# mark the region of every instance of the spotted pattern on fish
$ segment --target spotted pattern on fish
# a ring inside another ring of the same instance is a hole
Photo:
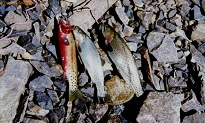
[[[137,97],[143,94],[142,86],[141,86],[139,77],[138,73],[133,56],[132,56],[131,52],[125,42],[123,38],[119,36],[119,34],[112,29],[109,25],[102,25],[102,32],[106,40],[106,45],[107,45],[112,48],[112,51],[107,51],[109,56],[114,63],[119,72],[128,85],[134,89]],[[107,41],[108,38],[106,37],[109,37],[109,40]]]

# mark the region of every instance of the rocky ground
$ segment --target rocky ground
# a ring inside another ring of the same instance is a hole
[[[205,123],[205,117],[205,30],[205,0],[160,0],[156,1],[146,0],[105,0],[103,4],[99,4],[100,0],[93,0],[80,4],[84,0],[41,0],[37,1],[23,0],[11,0],[6,2],[1,0],[0,11],[0,107],[0,122],[8,123],[12,122],[35,123],[62,123],[67,114],[68,88],[68,83],[62,79],[63,72],[59,55],[58,38],[58,20],[61,15],[67,16],[70,20],[71,24],[75,22],[86,31],[98,48],[103,62],[106,91],[110,91],[115,97],[117,93],[114,90],[122,89],[126,96],[119,101],[118,99],[114,100],[114,104],[105,103],[99,104],[97,102],[95,85],[93,85],[87,72],[79,58],[79,87],[82,93],[86,96],[87,100],[85,101],[78,99],[73,102],[73,108],[70,116],[68,122],[101,122],[106,123],[121,122],[125,123],[129,122],[150,123]],[[144,92],[142,96],[136,97],[130,89],[126,87],[116,68],[115,64],[109,59],[102,43],[104,41],[100,28],[100,23],[107,22],[124,38],[134,57]],[[89,13],[89,15],[80,15],[81,12]],[[95,12],[92,6],[97,6]],[[121,100],[124,104],[118,104]],[[75,20],[72,21],[73,15]],[[92,20],[89,21],[89,16]],[[111,85],[113,81],[114,85]]]

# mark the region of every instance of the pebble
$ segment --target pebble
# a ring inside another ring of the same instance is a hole
[[[144,4],[142,0],[133,0],[133,1],[135,5],[135,6],[139,7],[143,7]]]
[[[201,12],[200,8],[196,5],[195,4],[193,8],[194,12],[194,18],[195,20],[200,19],[205,17],[201,14]]]
[[[205,40],[205,24],[197,24],[195,28],[193,30],[191,35],[191,39],[194,41],[200,41]]]
[[[35,93],[33,94],[35,94],[34,98],[35,100],[41,108],[49,110],[53,110],[53,107],[51,99],[50,99],[48,95],[47,97],[47,94],[43,92],[39,91],[35,91]]]
[[[179,123],[180,121],[180,112],[181,102],[183,99],[183,95],[181,94],[177,94],[162,92],[150,92],[147,97],[142,106],[137,117],[137,122],[142,123],[157,123],[155,122],[162,123]]]
[[[171,18],[175,16],[177,11],[178,10],[174,9],[172,10],[168,13],[168,17]]]
[[[58,96],[56,92],[53,90],[47,90],[47,93],[54,104],[54,105],[58,103],[60,101]]]
[[[132,35],[133,34],[134,28],[133,28],[129,26],[125,25],[123,29],[124,36],[128,36],[128,37]]]
[[[138,48],[138,44],[134,42],[128,42],[126,43],[128,47],[130,50],[131,51],[132,51],[136,52]]]
[[[127,25],[129,21],[130,21],[125,12],[125,8],[123,7],[116,7],[115,10],[118,16],[123,23],[123,24]]]
[[[28,111],[27,109],[26,114],[33,115],[34,116],[38,116],[36,117],[40,116],[44,117],[45,116],[49,113],[49,110],[44,109],[37,105],[32,102],[31,101],[28,105]]]

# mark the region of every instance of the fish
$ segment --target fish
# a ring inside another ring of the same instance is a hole
[[[72,106],[72,101],[78,98],[84,99],[84,95],[81,92],[78,87],[78,71],[77,62],[76,49],[76,45],[72,32],[73,28],[69,23],[69,22],[62,19],[60,19],[59,22],[58,36],[59,42],[61,59],[62,63],[62,67],[64,72],[64,79],[67,79],[69,83],[69,92],[68,107],[69,112],[71,112]]]
[[[136,96],[138,97],[142,95],[143,93],[142,87],[140,81],[140,80],[137,69],[135,63],[134,58],[131,52],[125,42],[125,41],[110,25],[103,23],[101,26],[103,36],[105,39],[105,47],[107,51],[108,55],[115,65],[117,69],[122,77],[126,82],[127,85],[134,89],[135,93]]]
[[[81,59],[92,81],[96,86],[97,90],[98,102],[105,101],[108,96],[105,91],[104,84],[104,75],[101,60],[99,53],[96,47],[88,35],[81,29],[80,29],[77,25],[73,31],[74,37],[76,42],[76,46],[79,53]]]

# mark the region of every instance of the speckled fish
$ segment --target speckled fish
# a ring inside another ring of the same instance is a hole
[[[97,90],[97,94],[99,98],[97,99],[103,99],[106,95],[104,88],[104,79],[102,65],[101,61],[100,56],[96,47],[89,37],[83,30],[78,27],[76,27],[73,31],[76,42],[77,48],[83,63],[84,63],[85,67],[87,70],[90,76],[92,81],[96,86]]]
[[[137,97],[141,96],[143,93],[142,87],[140,81],[138,73],[133,56],[132,56],[131,52],[126,44],[124,39],[121,37],[119,35],[111,26],[106,24],[102,24],[102,31],[103,35],[105,38],[105,42],[108,54],[111,59],[114,63],[119,72],[128,85],[133,88]]]
[[[71,108],[69,109],[71,112],[72,102],[73,100],[77,98],[83,98],[83,94],[79,91],[77,83],[78,79],[77,61],[76,54],[76,47],[72,32],[71,32],[73,29],[68,22],[63,21],[65,20],[60,20],[59,23],[59,28],[58,33],[59,43],[61,55],[62,65],[64,73],[64,78],[66,78],[68,80],[69,84],[69,95],[68,108]]]

